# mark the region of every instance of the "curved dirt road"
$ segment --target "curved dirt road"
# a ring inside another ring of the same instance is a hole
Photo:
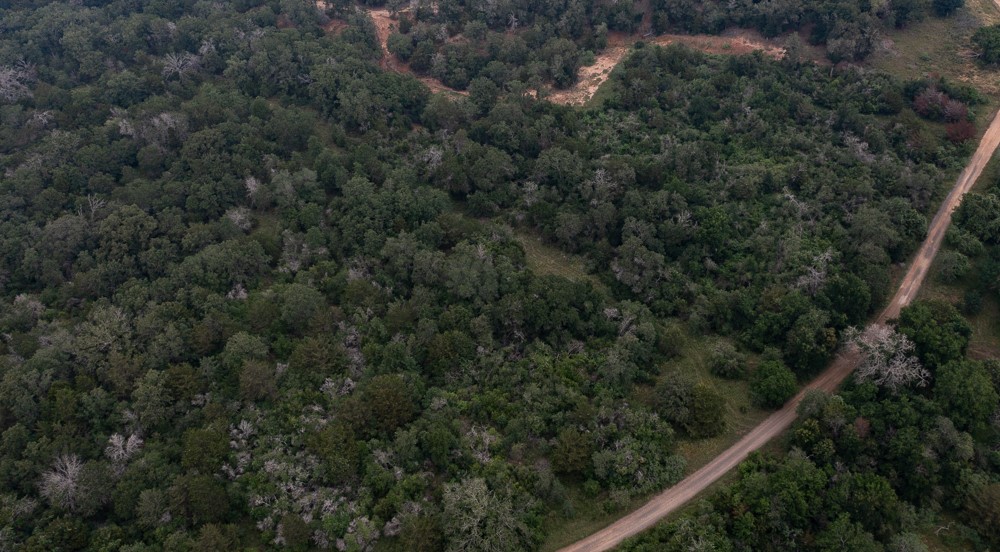
[[[626,539],[649,528],[694,497],[736,466],[750,454],[789,428],[796,416],[796,408],[808,390],[817,389],[833,393],[856,366],[857,355],[847,352],[837,356],[828,368],[794,397],[782,408],[771,415],[733,445],[704,466],[652,499],[641,507],[594,534],[560,550],[560,552],[590,552],[610,550]],[[910,303],[919,289],[942,242],[954,209],[976,181],[1000,143],[1000,111],[994,117],[972,157],[930,224],[927,237],[920,248],[893,298],[877,319],[880,323],[897,317],[901,308]]]

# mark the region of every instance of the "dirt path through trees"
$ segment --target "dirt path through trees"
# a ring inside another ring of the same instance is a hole
[[[609,37],[608,45],[603,51],[596,55],[594,63],[580,68],[577,82],[570,88],[552,91],[546,98],[551,102],[566,105],[582,105],[591,99],[598,89],[609,77],[612,70],[628,53],[636,42],[643,40],[656,45],[683,44],[693,49],[714,54],[739,55],[759,50],[766,55],[779,59],[785,55],[785,49],[774,43],[766,41],[756,33],[743,30],[730,30],[727,35],[681,35],[667,34],[643,38],[639,35],[627,35],[613,32]]]
[[[551,102],[566,105],[584,105],[608,78],[612,69],[624,58],[635,43],[641,40],[657,45],[682,44],[707,53],[735,55],[744,54],[759,50],[774,58],[782,58],[786,50],[773,41],[769,41],[752,31],[733,29],[719,36],[711,35],[681,35],[667,34],[643,38],[641,34],[611,33],[608,39],[608,46],[596,56],[593,64],[580,68],[577,82],[568,89],[551,91],[546,99]],[[417,75],[408,65],[398,60],[387,48],[389,36],[396,30],[398,23],[395,15],[385,8],[370,8],[365,10],[372,19],[382,51],[382,67],[387,70],[410,74],[425,84],[431,91],[467,95],[467,91],[452,89],[435,78]],[[346,26],[345,22],[333,19],[324,28],[329,32],[338,32]],[[316,0],[317,9],[325,12],[328,6],[325,0]]]
[[[837,356],[828,368],[811,382],[781,409],[771,415],[732,446],[704,466],[675,485],[653,498],[643,506],[619,519],[614,523],[590,536],[564,548],[560,552],[592,552],[610,550],[626,539],[649,528],[696,496],[744,460],[748,455],[788,429],[796,417],[797,406],[808,391],[814,388],[833,393],[857,365],[857,354],[846,352]],[[940,247],[951,220],[952,212],[959,204],[963,195],[969,191],[1000,144],[1000,112],[998,112],[985,132],[975,152],[930,224],[927,236],[889,304],[876,320],[882,322],[897,317],[901,308],[909,304],[916,295]]]

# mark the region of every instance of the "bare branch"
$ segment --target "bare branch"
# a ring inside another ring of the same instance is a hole
[[[855,328],[849,328],[845,336],[848,343],[862,354],[862,361],[857,370],[856,377],[859,381],[870,381],[895,393],[900,389],[911,384],[920,387],[926,385],[930,374],[913,355],[914,345],[905,335],[888,326],[878,323],[869,325],[863,332]]]

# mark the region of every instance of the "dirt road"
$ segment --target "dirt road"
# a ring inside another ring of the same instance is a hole
[[[958,178],[956,184],[945,199],[929,226],[927,237],[916,254],[908,271],[894,297],[878,319],[881,322],[897,317],[901,308],[909,304],[916,295],[939,249],[951,220],[953,210],[958,207],[962,198],[973,186],[1000,143],[1000,112],[994,117],[969,162]]]
[[[567,105],[584,105],[610,76],[611,71],[629,52],[637,41],[644,40],[655,45],[683,44],[693,49],[714,54],[738,55],[760,50],[769,57],[780,58],[785,55],[785,50],[774,41],[768,41],[753,31],[733,29],[723,36],[707,35],[684,35],[668,34],[646,37],[641,34],[629,35],[618,33],[612,33],[607,47],[595,56],[594,63],[580,68],[577,82],[570,88],[552,91],[546,98],[549,102]]]
[[[395,30],[398,24],[392,13],[386,8],[366,9],[375,26],[377,37],[382,49],[382,56],[381,65],[383,69],[400,73],[410,74],[423,83],[434,93],[446,93],[467,96],[469,92],[451,88],[431,77],[418,75],[405,63],[397,59],[395,55],[390,53],[387,46],[388,38]],[[332,18],[324,27],[325,31],[331,33],[339,33],[347,26],[346,22]],[[326,0],[316,0],[316,5],[319,10],[325,13],[329,6]]]
[[[854,353],[841,353],[821,375],[811,382],[781,409],[771,415],[732,446],[707,464],[672,487],[653,498],[643,506],[590,536],[564,548],[560,552],[592,552],[610,550],[627,538],[635,535],[655,525],[658,521],[683,505],[735,467],[750,454],[789,428],[796,416],[796,408],[808,390],[819,389],[828,392],[834,392],[856,366],[857,358]],[[900,284],[898,291],[877,320],[881,322],[897,317],[901,309],[912,301],[920,287],[940,246],[951,219],[952,212],[975,182],[1000,143],[1000,112],[994,117],[975,152],[930,224],[928,235]]]

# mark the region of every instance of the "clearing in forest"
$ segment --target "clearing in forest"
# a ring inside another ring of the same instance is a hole
[[[391,34],[398,28],[398,24],[393,14],[387,8],[365,9],[374,23],[378,40],[382,51],[382,59],[381,64],[384,69],[400,73],[410,74],[423,83],[434,93],[448,93],[468,96],[468,92],[451,88],[445,85],[438,80],[431,77],[423,76],[417,74],[388,50],[388,40]],[[323,28],[328,32],[339,32],[347,25],[344,21],[332,19]],[[316,0],[316,5],[319,10],[325,13],[328,4],[323,0]]]
[[[928,17],[903,29],[890,31],[885,34],[876,51],[864,64],[905,79],[917,79],[940,76],[972,86],[987,95],[991,104],[996,105],[996,98],[1000,93],[1000,85],[996,70],[979,64],[971,47],[970,37],[978,27],[1000,23],[1000,12],[994,0],[967,0],[964,7],[953,16],[948,18]]]
[[[719,36],[709,35],[686,35],[668,34],[646,37],[641,34],[610,33],[607,48],[595,56],[594,64],[580,68],[577,83],[568,89],[551,91],[546,97],[551,102],[566,105],[584,105],[608,78],[612,69],[621,61],[637,42],[642,41],[657,45],[682,44],[705,53],[740,55],[759,50],[768,56],[780,59],[786,51],[777,41],[765,39],[754,31],[731,29]],[[382,65],[384,69],[412,75],[423,83],[433,92],[467,95],[467,91],[452,89],[434,78],[417,74],[388,50],[388,39],[398,27],[397,15],[384,8],[370,8],[365,10],[374,23],[382,52]],[[342,20],[332,19],[323,28],[328,32],[339,32],[347,25]],[[323,0],[315,0],[318,10],[325,12],[328,4]]]
[[[596,56],[593,64],[580,69],[577,82],[570,88],[552,91],[546,98],[551,102],[566,105],[583,105],[591,99],[603,83],[607,81],[613,68],[625,57],[637,42],[642,41],[662,46],[673,44],[683,44],[693,49],[708,53],[738,55],[760,50],[766,55],[778,59],[785,55],[785,49],[775,41],[765,39],[757,32],[739,29],[731,29],[718,36],[712,35],[688,35],[666,34],[644,38],[638,34],[611,33],[607,47]]]
[[[514,235],[524,250],[528,267],[532,272],[538,275],[553,275],[562,277],[575,282],[589,281],[599,288],[603,288],[603,284],[594,276],[588,273],[585,263],[582,257],[566,253],[553,246],[546,244],[538,235],[522,230],[515,230]]]

